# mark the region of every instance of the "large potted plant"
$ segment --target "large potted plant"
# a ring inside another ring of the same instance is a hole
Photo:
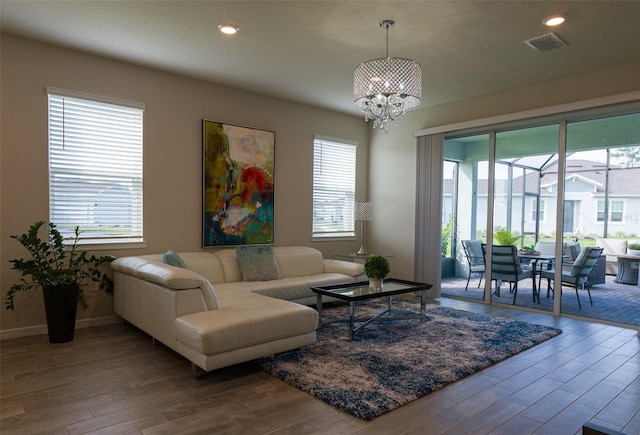
[[[451,213],[446,224],[442,226],[441,235],[441,278],[453,277],[455,274],[455,268],[456,260],[450,251],[451,233],[452,235],[454,215],[455,214]]]
[[[367,259],[364,266],[364,271],[369,280],[369,285],[372,290],[379,290],[382,288],[384,277],[385,279],[390,271],[390,266],[388,261],[384,256],[375,255],[377,256],[372,256]]]
[[[499,245],[507,246],[512,245],[516,245],[521,236],[516,232],[513,233],[505,228],[497,228],[494,234],[494,241]]]
[[[113,281],[100,270],[100,266],[113,260],[113,256],[88,256],[87,252],[77,250],[80,231],[78,227],[75,228],[75,234],[70,245],[64,246],[62,237],[55,224],[39,221],[30,226],[28,233],[17,236],[12,234],[11,238],[15,239],[28,250],[31,258],[10,260],[14,269],[23,273],[20,282],[12,286],[6,295],[5,303],[6,309],[14,310],[14,300],[17,292],[42,287],[49,338],[51,343],[59,343],[73,340],[78,302],[84,308],[88,307],[83,291],[83,286],[91,281],[99,283],[99,287],[109,293],[113,293]],[[40,229],[46,229],[47,237],[43,241],[39,235]]]

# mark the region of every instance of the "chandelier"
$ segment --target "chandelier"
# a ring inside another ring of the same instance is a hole
[[[397,126],[400,116],[406,111],[419,105],[421,101],[421,66],[416,62],[409,59],[389,57],[388,52],[388,30],[396,23],[392,20],[383,20],[378,24],[386,30],[386,57],[370,60],[362,63],[354,70],[354,104],[365,113],[365,121],[373,120],[373,128],[379,128],[388,133],[388,123],[393,120]]]

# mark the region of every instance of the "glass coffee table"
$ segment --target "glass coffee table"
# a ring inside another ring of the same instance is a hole
[[[390,312],[392,308],[392,295],[414,292],[421,292],[420,303],[420,323],[425,321],[427,291],[432,287],[432,284],[421,283],[390,278],[384,280],[382,289],[378,290],[372,290],[367,281],[325,286],[311,287],[311,289],[317,296],[317,308],[320,324],[322,321],[322,310],[323,306],[322,297],[325,296],[347,301],[349,302],[349,338],[353,340],[353,334],[373,321],[381,316]],[[379,298],[388,298],[388,308],[372,318],[365,321],[357,326],[355,326],[355,302],[359,301]]]

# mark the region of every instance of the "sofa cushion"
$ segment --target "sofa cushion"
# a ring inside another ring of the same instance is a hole
[[[169,250],[162,255],[162,259],[163,263],[170,265],[175,267],[186,268],[186,265],[182,259],[175,251],[171,250]]]
[[[581,246],[579,242],[568,242],[567,245],[567,249],[566,247],[565,253],[567,256],[567,261],[572,262],[577,258],[582,250]]]
[[[272,246],[240,246],[236,248],[236,254],[242,275],[243,281],[269,281],[281,278],[280,274]]]
[[[555,253],[555,246],[556,246],[555,242],[537,242],[535,245],[534,249],[541,254],[550,255],[554,255]]]
[[[627,241],[622,239],[602,238],[596,238],[596,246],[604,248],[603,250],[603,254],[608,255],[624,255],[627,251]]]
[[[250,293],[241,293],[235,296],[237,303],[216,311],[194,313],[179,317],[175,321],[177,340],[181,343],[201,353],[208,355],[225,352],[271,341],[316,331],[318,320],[317,312],[312,308],[290,302]]]
[[[308,276],[324,273],[324,264],[323,257],[321,252],[313,248],[302,246],[287,246],[285,247],[278,247],[274,250],[280,271],[281,277],[285,277]]]
[[[179,254],[185,263],[187,268],[196,272],[203,276],[213,284],[220,282],[224,282],[224,274],[222,266],[218,257],[214,253],[206,252],[180,252]]]
[[[581,250],[577,257],[574,261],[571,267],[570,272],[570,276],[575,277],[580,271],[582,265],[583,259],[588,249],[585,249]]]
[[[222,266],[224,273],[224,283],[241,282],[242,280],[242,275],[236,254],[235,249],[223,249],[215,252]]]

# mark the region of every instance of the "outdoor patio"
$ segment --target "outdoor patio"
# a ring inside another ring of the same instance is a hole
[[[617,284],[613,281],[616,276],[606,275],[606,283],[592,286],[591,291],[594,306],[590,306],[587,291],[579,291],[582,310],[578,308],[578,303],[574,289],[569,287],[563,287],[562,307],[561,312],[568,314],[636,326],[640,326],[640,288],[636,285]],[[441,291],[442,296],[478,300],[483,300],[484,278],[481,287],[477,288],[479,277],[475,275],[471,278],[467,292],[465,290],[466,278],[442,278]],[[534,303],[532,299],[532,279],[526,279],[519,282],[516,306],[531,308],[553,312],[553,293],[548,299],[546,280],[542,281],[540,296],[540,304]],[[501,285],[501,297],[492,296],[492,301],[509,305],[513,304],[513,293],[510,293],[508,283]]]

